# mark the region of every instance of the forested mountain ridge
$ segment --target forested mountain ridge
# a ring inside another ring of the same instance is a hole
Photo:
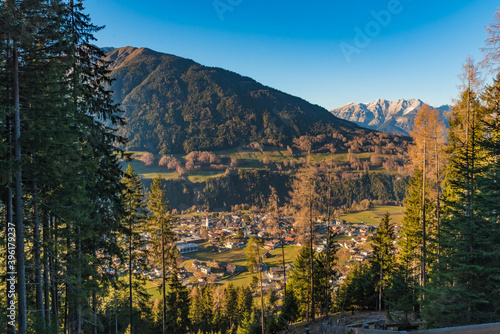
[[[285,147],[301,136],[311,136],[326,135],[326,141],[341,149],[346,148],[346,143],[355,137],[364,137],[372,132],[347,121],[339,119],[323,108],[261,84],[252,79],[223,69],[203,66],[191,60],[172,55],[159,53],[146,48],[123,47],[110,51],[105,58],[111,62],[111,75],[115,80],[111,88],[115,92],[114,99],[124,108],[127,125],[119,131],[130,140],[126,148],[130,150],[147,150],[159,153],[184,153],[196,150],[216,150],[236,147],[256,141],[274,146]]]

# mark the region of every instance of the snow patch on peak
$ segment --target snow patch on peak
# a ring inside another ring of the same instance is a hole
[[[381,98],[365,104],[361,103],[350,103],[339,108],[330,111],[336,116],[356,123],[361,126],[379,131],[393,133],[408,135],[412,128],[414,119],[416,114],[425,103],[419,99],[399,99],[396,101],[391,101]],[[449,106],[445,105],[438,108],[439,110],[444,111],[449,110]]]

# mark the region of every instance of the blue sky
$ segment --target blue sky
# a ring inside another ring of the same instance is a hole
[[[118,47],[127,46],[143,47],[192,59],[204,65],[221,67],[255,79],[261,83],[302,98],[331,110],[350,102],[368,102],[381,98],[396,100],[400,98],[419,98],[434,106],[451,103],[458,94],[459,75],[466,56],[471,55],[478,61],[482,59],[480,50],[486,38],[485,26],[489,25],[494,13],[500,6],[498,0],[465,1],[457,0],[383,0],[292,1],[270,0],[86,0],[84,4],[94,23],[107,26],[97,34],[97,45]]]

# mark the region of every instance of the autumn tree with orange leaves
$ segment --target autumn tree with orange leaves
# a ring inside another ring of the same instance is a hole
[[[400,259],[405,264],[409,273],[417,276],[418,285],[424,287],[427,279],[427,270],[429,263],[436,259],[439,248],[436,240],[439,233],[441,182],[443,165],[446,160],[443,150],[447,129],[438,109],[425,105],[418,111],[414,122],[414,126],[411,132],[413,143],[409,151],[409,167],[413,171],[413,175],[405,202],[405,215],[403,223]]]

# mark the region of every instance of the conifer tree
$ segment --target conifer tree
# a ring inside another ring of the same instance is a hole
[[[499,181],[500,173],[500,122],[499,118],[500,112],[500,71],[491,85],[487,85],[484,92],[481,97],[486,110],[484,123],[487,135],[479,141],[479,145],[485,152],[486,160],[484,168],[478,180],[478,185],[481,190],[478,195],[482,205],[480,208],[481,212],[489,223],[500,222],[500,211],[499,206],[500,200]],[[498,228],[494,231],[499,232]],[[493,224],[492,228],[497,226]]]
[[[427,217],[427,240],[430,241],[427,245],[426,259],[428,264],[433,263],[437,256],[437,234],[435,202],[431,201],[431,188],[429,180],[426,179],[428,186],[422,187],[423,178],[421,169],[417,169],[414,175],[410,180],[407,190],[407,194],[404,200],[404,214],[402,222],[401,237],[399,240],[399,247],[398,260],[406,272],[405,277],[414,284],[422,287],[423,279],[423,245],[422,200],[425,200],[425,209],[429,214]],[[425,195],[421,195],[423,190],[425,190]]]
[[[166,297],[166,329],[168,333],[179,334],[186,333],[189,327],[189,308],[190,310],[189,292],[186,287],[182,285],[177,276],[177,270],[174,270],[174,274],[169,279],[169,291]]]
[[[244,315],[243,319],[240,324],[236,333],[239,334],[254,334],[258,333],[258,324],[259,324],[255,309],[250,312],[246,311]]]
[[[142,183],[130,164],[129,164],[123,176],[122,182],[124,187],[123,194],[123,199],[125,211],[124,221],[125,232],[123,238],[124,246],[127,251],[128,269],[129,310],[129,317],[131,332],[134,333],[133,316],[133,294],[134,284],[132,278],[133,272],[145,259],[145,240],[141,234],[145,232],[146,210],[146,205],[144,198]]]
[[[295,268],[290,276],[289,283],[289,290],[293,290],[294,295],[298,306],[298,313],[303,319],[307,319],[311,318],[310,312],[312,312],[311,302],[312,302],[310,285],[311,269],[310,259],[311,255],[311,249],[310,245],[305,245],[300,251],[295,260],[294,265]],[[313,283],[315,286],[320,288],[314,290],[316,300],[320,301],[324,301],[324,289],[322,284],[326,284],[325,277],[324,263],[321,262],[316,253],[313,254],[314,263],[312,276],[314,281]]]
[[[387,312],[390,319],[403,322],[408,323],[419,318],[419,308],[418,299],[421,294],[418,290],[419,286],[415,276],[410,276],[407,269],[404,265],[398,264],[395,269],[386,291],[386,300]]]
[[[202,296],[199,288],[195,286],[191,291],[189,297],[190,301],[189,314],[188,316],[190,324],[190,331],[196,333],[201,329],[202,319],[203,305]]]
[[[251,313],[251,311],[253,300],[252,293],[249,287],[247,286],[242,286],[238,288],[237,299],[238,321],[239,322],[241,322],[245,315],[245,313]]]
[[[203,287],[202,286],[201,290],[201,328],[203,332],[208,332],[212,331],[213,327],[213,318],[214,320],[213,311],[214,310],[213,303],[213,289],[211,285],[207,285]]]
[[[177,269],[176,258],[177,254],[175,246],[173,243],[175,240],[175,235],[172,231],[172,222],[173,218],[170,212],[169,204],[165,196],[165,192],[161,185],[162,178],[158,176],[153,179],[150,191],[148,195],[148,205],[149,209],[152,214],[149,219],[149,227],[151,236],[153,243],[154,258],[157,259],[157,264],[161,265],[162,275],[162,317],[163,329],[165,329],[166,321],[166,307],[167,307],[165,290],[166,282],[166,266]]]
[[[375,272],[370,265],[357,264],[350,271],[345,282],[339,289],[337,293],[336,304],[336,308],[340,310],[341,318],[345,310],[353,310],[376,309],[375,307],[378,303],[377,301],[378,297],[376,293],[379,273]]]
[[[290,290],[288,296],[288,297],[285,301],[282,311],[278,320],[278,325],[281,327],[285,327],[289,325],[287,324],[294,322],[298,317],[298,305],[293,290]]]
[[[383,296],[394,269],[395,265],[395,251],[396,251],[394,242],[396,238],[393,224],[390,220],[390,214],[387,212],[381,220],[373,240],[373,255],[370,261],[370,263],[373,269],[373,272],[377,274],[378,301],[377,303],[379,312],[383,307]]]
[[[498,286],[498,243],[498,223],[491,224],[484,213],[485,203],[482,197],[484,193],[481,182],[490,161],[487,150],[481,143],[488,142],[489,135],[486,123],[490,112],[481,106],[476,92],[478,74],[470,57],[464,67],[464,87],[460,99],[455,105],[449,122],[450,130],[448,149],[450,157],[450,161],[446,171],[442,228],[440,235],[440,257],[433,276],[433,284],[424,305],[423,314],[430,326],[464,325],[495,321],[498,317],[495,312],[498,307],[496,294],[491,292]]]
[[[34,281],[27,282],[21,277],[18,291],[21,303],[19,320],[21,333],[28,330],[26,322],[34,323],[29,330],[39,331],[60,327],[60,319],[68,332],[81,332],[85,322],[92,321],[95,330],[96,292],[106,281],[102,269],[110,264],[113,256],[117,254],[116,241],[117,223],[120,219],[120,182],[121,172],[117,161],[115,144],[124,140],[115,133],[113,126],[122,124],[119,110],[106,86],[111,82],[107,75],[107,65],[102,59],[103,53],[90,43],[93,34],[98,28],[92,25],[88,16],[82,14],[81,2],[76,5],[60,1],[9,1],[2,4],[2,28],[2,34],[6,33],[7,47],[2,49],[2,64],[11,67],[1,74],[6,77],[17,77],[17,85],[8,84],[2,97],[2,106],[15,105],[14,85],[20,98],[19,108],[23,131],[18,143],[23,149],[23,159],[7,168],[12,175],[15,166],[23,177],[18,178],[25,193],[25,212],[16,214],[16,219],[23,218],[24,225],[31,227],[17,241],[31,240],[23,251],[16,253],[27,256],[26,266],[19,261],[21,276],[25,274]],[[9,125],[4,138],[15,137]],[[62,276],[64,278],[65,292],[61,293]],[[24,312],[27,307],[35,312]],[[85,320],[84,314],[93,314]],[[18,73],[14,76],[14,66]],[[15,147],[13,139],[10,145]]]
[[[224,315],[228,322],[229,330],[233,329],[237,325],[238,315],[238,308],[237,291],[232,283],[230,283],[225,287],[224,292]]]

